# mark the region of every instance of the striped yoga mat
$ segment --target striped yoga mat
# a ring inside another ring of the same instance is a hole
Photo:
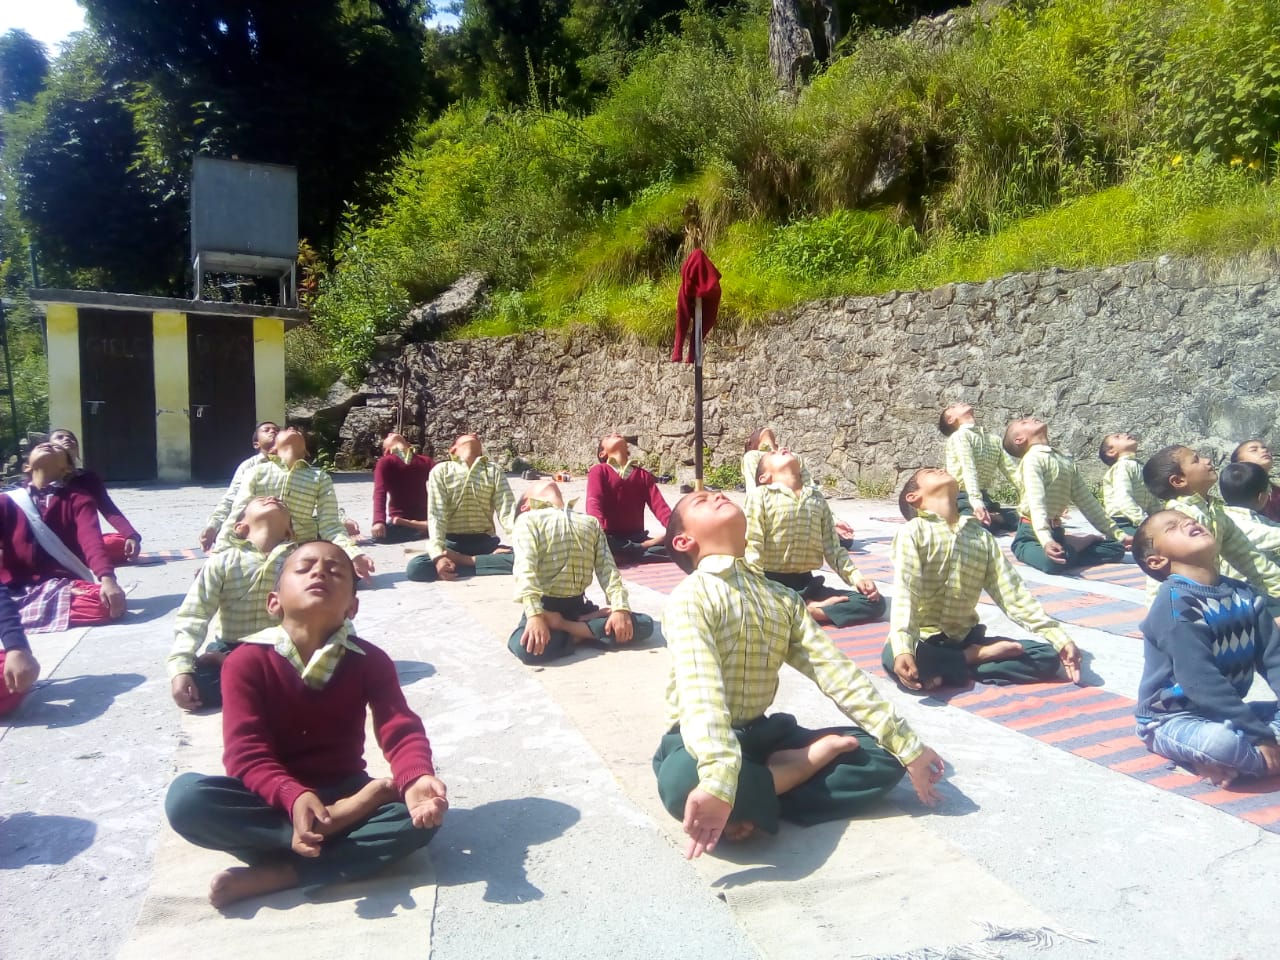
[[[970,689],[942,691],[931,695],[929,699],[948,703],[1123,774],[1213,807],[1280,834],[1280,778],[1236,784],[1224,791],[1198,779],[1148,751],[1134,733],[1135,701],[1098,687],[1077,687],[1063,682],[1009,686],[976,685]],[[887,622],[876,622],[843,628],[826,627],[839,648],[865,669],[885,678],[880,656],[889,631]],[[668,594],[685,575],[671,563],[625,569],[624,576],[635,583]],[[888,572],[888,556],[867,555],[856,558],[862,572],[875,576],[874,570]],[[1112,605],[1111,598],[1076,593],[1084,611],[1094,605],[1094,619],[1106,619],[1096,613],[1096,604]],[[1073,592],[1052,586],[1051,591]],[[1066,619],[1060,610],[1053,615]]]

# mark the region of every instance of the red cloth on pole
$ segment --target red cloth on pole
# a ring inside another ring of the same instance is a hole
[[[704,343],[716,321],[721,296],[720,279],[722,275],[701,249],[695,249],[689,254],[681,268],[681,283],[678,295],[675,339],[671,358],[672,362],[681,362],[687,340],[687,355],[682,359],[687,363],[694,363],[696,347],[692,333],[696,299],[702,297],[702,323]]]

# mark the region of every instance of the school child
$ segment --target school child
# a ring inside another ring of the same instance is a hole
[[[78,438],[71,430],[56,427],[49,435],[50,442],[67,449],[72,465],[72,471],[65,482],[69,487],[87,495],[93,500],[98,511],[115,532],[103,535],[104,546],[113,565],[122,565],[134,561],[140,552],[141,536],[111,498],[101,477],[80,465],[80,450]]]
[[[225,776],[183,773],[171,784],[164,805],[173,830],[195,845],[232,854],[248,865],[219,871],[212,879],[209,899],[216,907],[298,886],[310,895],[326,884],[360,879],[428,844],[448,807],[445,785],[435,777],[431,748],[419,717],[408,708],[392,660],[381,649],[356,635],[349,621],[358,609],[353,561],[334,543],[313,540],[300,546],[288,557],[267,607],[281,624],[250,636],[227,658],[222,671]],[[364,752],[366,714],[371,712],[375,738],[391,766],[392,778],[374,780],[366,771]]]
[[[1256,463],[1237,462],[1226,465],[1219,475],[1218,486],[1226,505],[1224,511],[1255,548],[1273,563],[1280,563],[1280,525],[1266,518],[1264,511],[1272,490],[1267,472]]]
[[[1035,417],[1012,421],[1005,432],[1003,447],[1019,463],[1018,474],[1021,493],[1020,520],[1011,548],[1018,560],[1045,573],[1058,573],[1093,565],[1122,562],[1130,538],[1118,529],[1094,496],[1072,460],[1049,446],[1047,426]],[[1063,527],[1062,516],[1073,504],[1103,536],[1067,534]]]
[[[874,581],[860,574],[847,550],[840,544],[831,511],[821,491],[803,483],[801,463],[793,453],[766,453],[757,465],[757,484],[747,498],[745,510],[747,521],[747,559],[770,579],[798,592],[816,621],[843,626],[879,619],[885,612],[885,603]],[[813,573],[825,560],[851,589],[842,591],[826,587],[824,578]]]
[[[208,519],[200,537],[201,548],[207,552],[211,549],[221,529],[231,513],[232,508],[237,500],[241,485],[249,473],[266,461],[273,452],[277,435],[279,431],[278,425],[271,421],[263,421],[255,426],[252,442],[255,453],[238,465],[223,496]]]
[[[1142,480],[1142,467],[1136,459],[1138,440],[1130,433],[1118,433],[1105,436],[1099,447],[1099,458],[1108,468],[1103,478],[1101,491],[1104,510],[1122,533],[1131,537],[1147,515],[1161,508],[1161,504],[1150,494]]]
[[[1144,638],[1144,663],[1136,711],[1137,733],[1150,750],[1225,788],[1237,778],[1257,778],[1280,774],[1280,723],[1276,702],[1246,702],[1256,672],[1280,696],[1280,633],[1268,609],[1267,599],[1246,582],[1221,575],[1217,542],[1210,529],[1181,510],[1165,510],[1152,514],[1138,529],[1133,548],[1137,564],[1161,586],[1141,627]]]
[[[221,707],[221,667],[228,654],[239,645],[242,639],[276,624],[267,607],[267,600],[287,555],[294,547],[290,515],[284,503],[276,497],[260,497],[248,502],[237,519],[229,548],[212,555],[201,569],[178,610],[175,621],[175,639],[166,663],[173,699],[178,706],[188,711]],[[201,652],[215,614],[218,620],[217,637]]]
[[[889,635],[881,659],[886,672],[909,690],[931,690],[944,685],[961,686],[973,681],[997,684],[1026,683],[1055,679],[1063,669],[1069,680],[1079,683],[1081,654],[1062,626],[1047,615],[1004,555],[996,539],[973,517],[959,512],[957,479],[944,470],[926,469],[917,470],[902,488],[898,504],[907,523],[894,537],[892,549],[895,583]],[[984,590],[1011,619],[1040,638],[1035,640],[988,636],[975,610]]]
[[[1238,445],[1230,456],[1230,463],[1253,463],[1263,468],[1269,476],[1273,468],[1273,459],[1270,449],[1261,439],[1252,438]],[[1269,520],[1280,523],[1280,485],[1270,482],[1268,500],[1265,508],[1260,512]]]
[[[649,638],[654,624],[648,615],[631,613],[627,592],[610,553],[602,527],[594,517],[573,512],[555,481],[542,481],[530,486],[518,504],[519,515],[513,532],[515,599],[523,608],[521,620],[509,638],[508,649],[525,663],[533,664],[569,656],[580,643],[599,642],[611,647]],[[602,610],[584,596],[594,573],[610,605]]]
[[[587,471],[586,513],[598,520],[606,535],[609,547],[619,561],[639,563],[665,561],[667,557],[662,546],[663,534],[650,537],[644,523],[644,512],[647,505],[659,524],[665,525],[671,511],[653,474],[631,461],[629,444],[621,434],[611,433],[600,439],[597,454],[598,463]]]
[[[1012,486],[1017,487],[1016,466],[1002,447],[1000,437],[978,427],[973,406],[962,402],[952,404],[943,409],[938,420],[939,431],[946,439],[944,449],[946,470],[959,482],[958,504],[962,515],[973,514],[984,527],[994,532],[1014,532],[1018,524],[1017,510],[1002,507],[991,492],[1002,477]]]
[[[663,623],[672,665],[667,697],[672,724],[652,760],[663,805],[685,826],[687,858],[714,850],[721,839],[738,840],[758,829],[774,834],[781,819],[807,825],[857,815],[884,795],[907,773],[920,800],[930,806],[938,801],[936,785],[945,771],[944,761],[921,741],[854,663],[841,653],[792,590],[767,579],[746,560],[746,516],[723,494],[701,491],[685,496],[672,510],[666,543],[675,562],[690,575],[676,587],[665,606]],[[856,726],[809,731],[788,714],[766,714],[778,690],[778,673],[785,661],[814,682]]]
[[[510,574],[512,569],[511,553],[495,534],[494,517],[508,533],[515,524],[515,499],[503,470],[485,456],[480,438],[474,434],[464,434],[457,437],[450,449],[451,459],[439,463],[432,469],[428,485],[428,519],[429,533],[425,553],[409,560],[405,577],[414,581],[455,580],[460,574],[491,575]]]
[[[402,434],[390,432],[382,442],[383,454],[374,466],[373,521],[371,533],[374,540],[381,543],[403,543],[427,537],[428,531],[427,482],[435,460],[414,450]]]
[[[754,431],[747,439],[742,464],[743,487],[748,494],[758,485],[756,479],[760,461],[767,454],[785,450],[779,443],[773,430],[769,427],[762,427]],[[844,520],[836,520],[836,529],[842,546],[847,549],[854,545],[854,528]],[[802,459],[796,454],[797,459],[801,461],[801,479],[805,485],[821,491]]]
[[[17,709],[38,678],[41,667],[32,653],[21,622],[21,615],[6,586],[0,582],[0,674],[4,678],[0,684],[0,716],[7,715]]]

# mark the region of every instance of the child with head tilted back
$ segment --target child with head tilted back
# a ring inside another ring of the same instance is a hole
[[[895,535],[892,548],[895,584],[889,636],[881,659],[887,672],[910,690],[931,690],[944,685],[964,685],[972,681],[1000,684],[1037,682],[1057,678],[1061,667],[1069,680],[1079,683],[1081,653],[1061,625],[1049,617],[1025,586],[992,535],[973,517],[959,514],[957,480],[944,470],[920,469],[904,485],[898,502],[907,524]],[[1010,618],[1042,639],[1034,640],[988,637],[975,611],[983,589]]]
[[[408,708],[392,660],[381,649],[356,636],[350,622],[358,607],[355,572],[350,558],[332,542],[312,541],[299,546],[286,561],[267,606],[281,624],[248,637],[225,661],[222,674],[225,777],[183,773],[169,787],[165,811],[175,832],[198,846],[231,853],[249,865],[220,871],[213,877],[209,899],[217,907],[299,885],[311,891],[332,882],[358,880],[424,846],[431,838],[447,810],[446,787],[434,775],[431,749],[419,717]],[[392,771],[389,779],[372,779],[366,771],[364,755],[366,713],[371,713],[374,733]]]
[[[609,548],[620,562],[661,562],[668,559],[662,546],[663,534],[650,537],[643,523],[646,505],[657,521],[665,527],[671,511],[652,473],[632,461],[628,440],[620,434],[612,433],[600,438],[597,454],[598,463],[587,471],[586,513],[598,520],[607,537]]]
[[[936,785],[945,771],[942,759],[922,742],[853,662],[844,655],[809,614],[797,593],[767,579],[746,560],[746,516],[725,495],[701,490],[683,498],[673,510],[666,543],[674,561],[689,574],[668,598],[663,621],[672,666],[667,695],[672,725],[652,760],[665,809],[684,823],[689,858],[714,849],[721,839],[737,840],[759,829],[774,834],[780,819],[809,824],[854,816],[885,794],[907,773],[922,803],[937,802]],[[791,714],[765,714],[778,691],[778,673],[785,662],[813,681],[856,726],[822,730],[804,729]]]
[[[945,468],[959,483],[958,507],[962,515],[972,514],[984,527],[995,532],[1014,532],[1018,524],[1018,511],[1002,507],[991,492],[1002,477],[1016,489],[1016,466],[1002,447],[999,436],[978,427],[973,406],[959,401],[944,408],[939,417],[938,427],[945,439]]]
[[[1238,445],[1230,456],[1230,463],[1251,463],[1259,466],[1270,476],[1273,466],[1273,458],[1270,449],[1261,439],[1251,438]],[[1265,506],[1260,512],[1269,520],[1280,523],[1280,486],[1269,481],[1268,499]]]
[[[175,618],[175,640],[166,664],[174,702],[188,711],[221,706],[220,668],[227,655],[246,637],[274,625],[276,619],[267,611],[267,600],[288,552],[294,547],[290,513],[282,501],[274,497],[259,497],[249,502],[237,518],[229,548],[211,555],[195,578]],[[200,653],[215,615],[218,623],[218,636]]]
[[[1280,525],[1268,519],[1264,513],[1270,498],[1272,489],[1267,472],[1256,463],[1237,462],[1228,464],[1219,474],[1218,487],[1226,504],[1225,512],[1258,551],[1274,563],[1280,561]]]
[[[1208,529],[1216,541],[1220,572],[1226,576],[1246,580],[1258,591],[1280,601],[1280,567],[1258,551],[1226,511],[1222,502],[1211,496],[1210,492],[1218,479],[1217,472],[1210,459],[1183,445],[1172,445],[1161,449],[1151,456],[1143,467],[1143,478],[1148,490],[1168,508],[1190,516]],[[1148,596],[1155,596],[1155,584],[1153,580],[1148,586]]]
[[[760,427],[747,438],[742,463],[743,482],[746,493],[750,494],[757,485],[757,477],[761,460],[767,455],[777,452],[791,452],[800,463],[800,477],[803,484],[820,491],[804,461],[795,452],[780,444],[771,427]],[[852,526],[844,520],[836,519],[836,529],[841,545],[847,549],[853,546],[855,533]]]
[[[1280,774],[1280,723],[1276,703],[1245,702],[1256,672],[1280,696],[1280,632],[1267,609],[1267,599],[1245,582],[1220,575],[1217,540],[1206,526],[1179,510],[1164,510],[1151,515],[1139,528],[1132,548],[1136,562],[1161,587],[1141,627],[1144,638],[1144,665],[1136,714],[1138,734],[1152,751],[1225,788],[1237,777],[1255,778]]]
[[[238,498],[241,486],[248,474],[260,464],[265,462],[273,452],[279,428],[273,421],[262,421],[255,426],[251,443],[255,453],[238,465],[222,498],[208,519],[200,537],[201,548],[206,551],[211,549]]]
[[[1139,440],[1130,433],[1116,433],[1105,436],[1099,447],[1099,458],[1108,468],[1102,481],[1101,492],[1103,508],[1121,532],[1131,537],[1149,513],[1160,508],[1160,504],[1147,489],[1142,480],[1142,466],[1136,459]]]
[[[103,541],[113,566],[133,562],[140,554],[141,536],[113,500],[100,476],[82,465],[78,437],[67,428],[56,428],[49,434],[49,442],[62,447],[68,452],[72,465],[72,470],[65,482],[69,488],[87,494],[94,502],[98,511],[115,532],[103,535]]]
[[[1017,560],[1046,573],[1058,573],[1070,569],[1122,561],[1130,538],[1117,528],[1087,485],[1073,461],[1050,446],[1047,425],[1038,419],[1027,417],[1009,423],[1002,444],[1010,456],[1020,461],[1018,468],[1019,488],[1021,492],[1020,520],[1011,548]],[[1104,536],[1067,533],[1063,526],[1063,514],[1074,504],[1089,522]]]
[[[820,490],[803,483],[799,458],[786,451],[764,454],[757,466],[756,486],[748,494],[745,507],[747,522],[747,560],[764,571],[766,577],[798,592],[817,622],[845,626],[880,619],[886,606],[874,581],[859,572],[848,552],[839,541],[832,512]],[[826,587],[823,577],[813,573],[825,560],[850,589],[840,591]]]

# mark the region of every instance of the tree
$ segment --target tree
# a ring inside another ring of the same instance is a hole
[[[33,101],[43,87],[49,70],[49,63],[44,46],[24,30],[12,29],[0,37],[0,112],[11,112],[20,103]]]

